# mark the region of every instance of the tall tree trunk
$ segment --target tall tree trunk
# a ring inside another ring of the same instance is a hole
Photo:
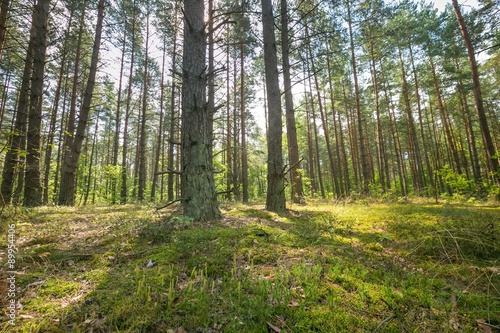
[[[451,126],[447,117],[445,107],[443,102],[437,77],[432,57],[430,59],[430,66],[433,79],[436,96],[438,102],[438,106],[440,111],[441,119],[444,129],[446,137],[448,150],[449,150],[452,157],[452,169],[458,173],[462,173],[461,162],[455,144],[451,130]]]
[[[467,50],[472,74],[473,89],[477,115],[479,119],[479,123],[488,160],[488,164],[493,172],[497,186],[500,187],[500,160],[496,151],[490,132],[485,110],[482,96],[477,63],[475,57],[474,47],[472,44],[466,24],[462,16],[460,8],[457,0],[452,0],[452,4],[454,9]]]
[[[386,79],[384,67],[382,62],[380,59],[380,66],[382,79],[384,83],[384,95],[386,103],[390,126],[391,134],[393,140],[394,150],[394,154],[396,158],[397,169],[397,173],[400,185],[401,193],[402,196],[406,196],[408,193],[408,188],[406,178],[406,168],[402,156],[402,152],[401,145],[397,123],[392,111],[394,107],[391,100],[392,96],[389,96],[387,79]]]
[[[244,45],[244,41],[242,38],[240,42],[240,105],[241,119],[240,117],[241,125],[241,171],[242,193],[242,203],[248,203],[249,199],[248,188],[248,156],[246,140],[246,136],[245,93],[244,51],[245,51]]]
[[[313,129],[316,158],[316,163],[318,175],[318,180],[320,189],[321,197],[325,200],[326,196],[324,188],[323,175],[321,165],[320,153],[319,148],[319,143],[317,126],[316,121],[316,114],[314,100],[314,96],[312,92],[311,76],[314,75],[310,70],[308,62],[307,65],[308,83],[311,100],[310,108],[311,110],[312,125]]]
[[[413,186],[415,191],[419,192],[423,189],[424,185],[420,150],[420,146],[417,138],[414,120],[410,102],[408,84],[406,78],[406,73],[402,56],[401,50],[398,46],[398,50],[400,62],[401,75],[402,91],[406,115],[408,134],[408,138],[409,144],[408,148],[409,156],[409,160]]]
[[[315,63],[310,44],[309,31],[306,23],[305,27],[306,45],[308,50],[309,58],[311,65],[312,75],[314,78],[315,85],[318,101],[318,106],[324,135],[328,154],[330,174],[333,180],[333,184],[336,195],[339,199],[340,194],[337,175],[335,172],[335,163],[333,153],[331,148],[329,132],[328,124],[326,119],[321,96],[320,89],[317,72],[316,71]],[[321,168],[317,171],[321,173]],[[314,101],[311,102],[314,104]],[[314,109],[314,106],[311,107]],[[315,118],[312,119],[315,121]]]
[[[231,117],[230,94],[231,89],[230,80],[230,47],[228,42],[226,53],[226,64],[227,68],[226,77],[226,128],[227,126],[226,135],[226,151],[227,159],[226,164],[228,169],[226,183],[226,199],[231,200],[232,196],[232,192],[231,190],[233,182],[233,173],[232,156],[233,152],[232,141],[232,130]]]
[[[40,180],[40,159],[41,157],[40,148],[42,113],[43,91],[47,43],[48,23],[48,19],[50,7],[50,0],[38,0],[35,5],[33,17],[33,24],[35,28],[34,43],[33,72],[31,82],[31,86],[30,107],[28,117],[26,164],[24,190],[24,198],[23,205],[30,207],[42,205],[42,190]]]
[[[360,153],[362,177],[363,177],[362,182],[363,185],[362,190],[364,193],[368,193],[368,186],[370,182],[370,173],[368,163],[367,153],[366,148],[364,144],[365,140],[363,130],[363,119],[361,107],[357,70],[354,46],[354,41],[352,29],[351,11],[349,1],[347,1],[348,19],[348,23],[350,43],[351,58],[353,73],[356,103],[356,110],[358,133]]]
[[[98,177],[92,177],[92,173],[94,164],[94,156],[97,156],[96,148],[97,142],[98,133],[99,125],[99,110],[98,110],[96,115],[96,119],[93,138],[92,141],[91,153],[90,153],[88,170],[87,183],[86,189],[83,202],[83,205],[86,205],[87,203],[90,191],[92,180],[93,178],[94,180]]]
[[[342,87],[342,90],[346,120],[347,129],[347,133],[349,140],[349,146],[350,150],[353,169],[354,186],[358,191],[359,179],[359,165],[358,150],[356,141],[356,128],[352,123],[350,113],[350,109],[347,97],[345,83],[343,79],[341,83]]]
[[[126,203],[128,198],[127,174],[128,174],[127,156],[128,152],[128,125],[130,116],[132,95],[133,79],[135,56],[135,52],[136,42],[135,33],[137,16],[136,9],[136,5],[135,0],[133,2],[131,23],[132,25],[131,29],[132,33],[131,40],[131,53],[129,73],[129,80],[127,90],[126,108],[125,113],[123,134],[122,155],[121,180],[120,200],[122,204]]]
[[[427,149],[428,145],[424,130],[424,126],[423,122],[421,101],[419,87],[419,82],[417,72],[415,66],[411,41],[411,37],[409,37],[409,45],[410,57],[414,79],[415,92],[416,96],[418,116],[419,122],[420,133],[422,142],[422,146],[427,172],[429,179],[430,185],[434,184],[434,179],[433,170],[429,158]],[[426,184],[424,178],[424,186]]]
[[[467,135],[467,138],[473,173],[477,188],[478,192],[482,192],[482,182],[481,171],[479,163],[478,153],[475,134],[473,128],[472,120],[469,106],[467,98],[467,94],[464,88],[464,84],[461,78],[458,81],[458,90],[460,97],[461,103],[463,110],[465,127]],[[460,66],[457,60],[456,65],[457,70],[460,71]]]
[[[178,121],[176,116],[176,112],[175,97],[177,96],[176,92],[177,88],[175,78],[172,78],[171,84],[170,109],[170,122],[169,135],[168,158],[168,171],[169,171],[167,179],[167,200],[171,203],[174,199],[174,160],[175,136],[176,121]],[[173,40],[172,65],[172,72],[175,72],[176,68],[177,54],[177,32],[174,32]]]
[[[23,155],[26,139],[26,131],[28,111],[29,104],[30,82],[33,67],[33,58],[36,26],[32,24],[30,37],[25,60],[23,73],[16,110],[14,127],[13,132],[9,139],[10,143],[6,153],[3,167],[1,188],[1,192],[3,203],[8,204],[11,202],[16,172],[19,168],[21,155]]]
[[[370,42],[370,55],[372,71],[372,76],[374,95],[376,122],[377,146],[377,157],[379,176],[381,188],[384,193],[386,189],[385,168],[386,170],[385,147],[382,126],[380,116],[379,94],[378,89],[377,70],[375,60],[375,56],[373,40],[373,36]],[[372,34],[373,35],[373,32],[369,32]]]
[[[210,116],[206,101],[206,93],[207,75],[205,66],[206,54],[206,35],[204,23],[204,1],[194,0],[184,0],[184,39],[183,62],[182,111],[181,145],[182,153],[182,174],[181,178],[182,200],[184,215],[199,221],[206,221],[219,219],[221,215],[218,206],[213,173],[213,167],[210,152],[211,141],[210,124]]]
[[[284,187],[284,181],[282,151],[282,119],[281,96],[279,86],[279,76],[277,64],[276,43],[274,28],[274,19],[271,0],[261,0],[262,8],[262,17],[264,48],[264,56],[266,80],[269,124],[268,143],[268,163],[267,186],[266,209],[275,212],[282,212],[286,210],[286,205]]]
[[[163,135],[163,129],[164,107],[164,92],[165,88],[164,77],[165,68],[166,48],[166,38],[164,37],[163,41],[162,64],[161,74],[160,91],[160,117],[158,127],[157,145],[156,147],[154,164],[153,173],[153,178],[151,190],[151,201],[155,201],[157,183],[158,177],[160,157],[162,149]]]
[[[86,5],[88,1],[84,0],[82,6],[82,11],[79,22],[79,26],[78,39],[76,49],[74,65],[73,80],[70,105],[70,108],[67,119],[67,126],[66,126],[64,142],[63,159],[65,159],[71,148],[74,139],[76,119],[76,110],[78,87],[80,68],[82,41],[84,29],[85,21],[84,21],[86,10]]]
[[[104,0],[99,0],[98,9],[98,17],[96,27],[95,37],[90,67],[89,75],[82,104],[79,115],[79,119],[75,137],[72,143],[71,148],[64,160],[61,172],[61,181],[59,197],[59,205],[75,205],[75,199],[76,175],[83,141],[84,140],[86,128],[91,105],[92,95],[95,83],[95,78],[97,70],[97,65],[101,41],[103,18],[104,20]]]
[[[300,172],[298,144],[293,101],[290,67],[289,52],[290,52],[289,39],[288,17],[287,0],[281,0],[281,39],[282,55],[283,69],[286,116],[287,140],[292,188],[292,199],[294,203],[304,203],[305,201],[302,186],[302,181]]]
[[[339,136],[339,131],[338,127],[342,125],[339,118],[339,124],[337,124],[336,115],[335,101],[334,91],[333,86],[332,69],[331,65],[330,56],[327,56],[328,81],[329,87],[330,99],[332,114],[332,120],[334,132],[336,152],[336,163],[335,167],[339,176],[339,190],[340,196],[345,196],[346,192],[344,185],[345,179],[343,160],[341,154],[343,142],[339,143],[340,139],[341,131]]]
[[[139,158],[139,166],[138,189],[138,199],[142,202],[145,198],[145,192],[147,176],[146,159],[146,132],[147,112],[149,91],[149,72],[148,68],[149,64],[148,54],[149,48],[149,13],[148,11],[146,22],[146,32],[145,49],[144,72],[144,76],[142,102],[142,112],[140,125]]]
[[[55,91],[53,108],[49,126],[49,129],[45,155],[45,160],[44,165],[45,169],[44,173],[43,190],[43,202],[46,206],[49,202],[49,194],[50,190],[49,186],[50,170],[55,132],[58,113],[59,107],[59,103],[62,87],[63,89],[63,81],[65,70],[66,58],[68,51],[67,47],[69,34],[71,29],[71,25],[73,16],[73,12],[71,12],[65,36],[65,40],[64,45],[62,52],[61,65],[59,70],[57,86]]]
[[[125,59],[126,43],[127,39],[126,28],[124,23],[123,30],[123,36],[121,56],[120,67],[119,82],[118,87],[117,102],[117,106],[115,116],[115,129],[113,147],[113,158],[112,165],[116,168],[118,164],[119,150],[119,146],[120,134],[121,122],[122,90],[123,76]],[[116,204],[117,196],[117,181],[115,173],[115,170],[113,170],[113,176],[111,180],[111,194],[112,198],[111,200],[112,204]]]
[[[238,66],[236,56],[233,60],[234,64],[233,65],[234,70],[233,73],[233,148],[233,155],[232,159],[233,163],[232,169],[233,179],[233,193],[236,200],[240,200],[241,198],[240,179],[241,181],[241,170],[240,165],[241,159],[240,148],[241,150],[240,139],[240,134],[241,128],[240,123],[237,121],[242,119],[238,115],[238,95],[237,64]]]
[[[308,161],[307,165],[308,169],[308,176],[311,182],[311,188],[312,196],[315,196],[317,192],[317,189],[315,177],[314,156],[314,152],[312,136],[310,116],[309,100],[307,94],[306,84],[304,84],[304,95],[305,105],[306,121],[307,133]],[[304,70],[304,77],[308,77],[309,74]]]

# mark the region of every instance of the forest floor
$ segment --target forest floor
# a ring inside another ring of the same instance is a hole
[[[152,206],[93,206],[72,208],[48,207],[33,209],[6,209],[1,212],[1,232],[0,254],[3,272],[1,289],[3,320],[0,324],[0,332],[373,332],[500,332],[500,210],[498,206],[473,204],[379,203],[363,201],[346,205],[311,200],[307,206],[290,205],[287,213],[280,215],[265,211],[262,204],[223,204],[223,219],[217,222],[195,223],[180,216],[176,209],[156,211]],[[15,290],[8,298],[6,289],[8,234],[14,228],[17,251],[14,268]],[[10,299],[17,301],[15,324],[6,316]]]

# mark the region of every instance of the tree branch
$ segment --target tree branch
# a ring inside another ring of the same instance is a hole
[[[156,211],[158,211],[162,209],[166,208],[171,205],[177,202],[183,201],[187,199],[181,198],[174,200],[168,203],[163,206],[158,207],[157,206]]]

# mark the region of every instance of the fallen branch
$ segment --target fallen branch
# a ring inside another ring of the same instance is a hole
[[[383,320],[372,332],[377,332],[378,330],[379,329],[386,323],[390,321],[396,317],[395,313],[394,315],[393,313],[392,315]]]

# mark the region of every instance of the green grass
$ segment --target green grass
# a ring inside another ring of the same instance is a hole
[[[3,211],[1,230],[6,236],[8,223],[16,223],[18,253],[16,263],[17,300],[22,304],[14,328],[3,322],[0,332],[183,332],[272,332],[279,328],[283,332],[485,332],[484,327],[499,331],[500,319],[500,208],[479,205],[387,204],[366,202],[346,205],[315,201],[306,206],[292,206],[290,211],[281,215],[265,211],[262,205],[229,204],[223,208],[224,217],[221,221],[201,224],[181,218],[173,211],[154,212],[151,208],[138,206],[55,208],[46,207],[22,211],[8,210]],[[7,245],[5,236],[0,244],[3,251]]]

